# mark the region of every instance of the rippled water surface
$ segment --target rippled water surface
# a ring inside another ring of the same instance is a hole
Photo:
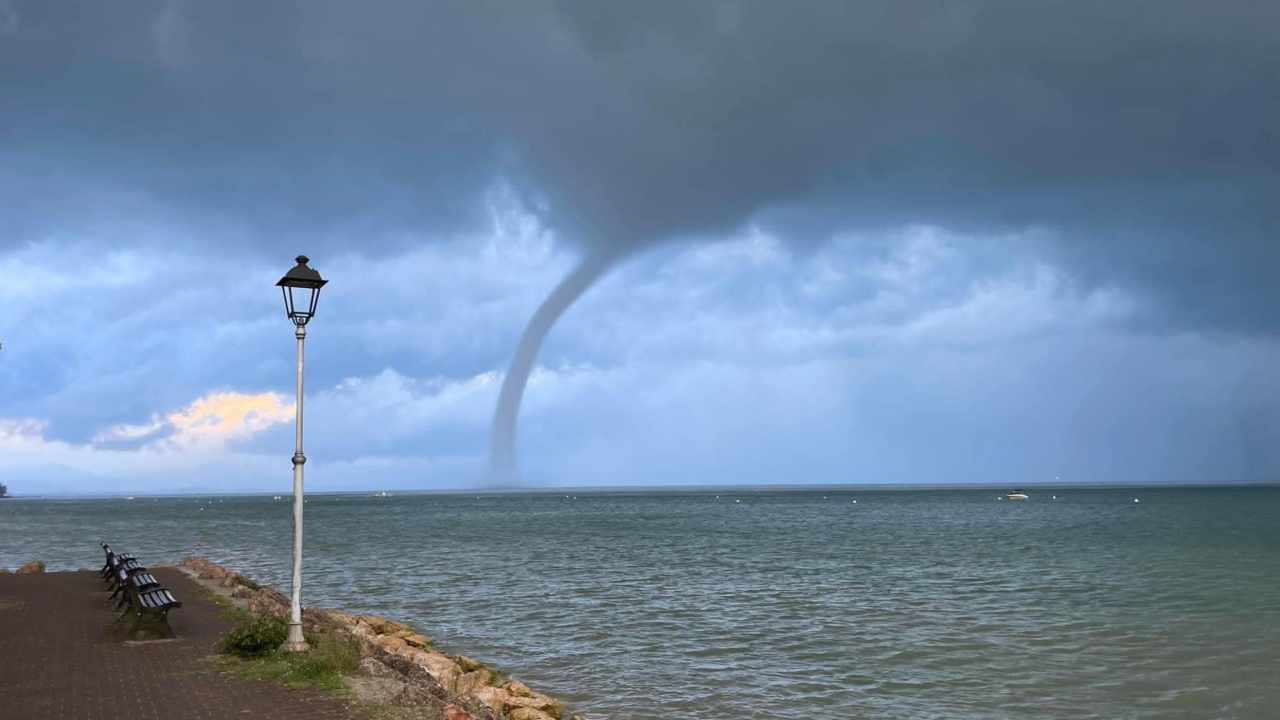
[[[911,491],[792,493],[510,495],[312,496],[307,503],[304,603],[386,614],[415,623],[446,648],[485,660],[567,701],[597,720],[661,718],[1141,718],[1278,717],[1280,705],[1280,488],[1037,490],[1029,502],[996,501],[993,491]],[[205,555],[279,587],[287,587],[291,504],[266,497],[199,498],[73,501],[13,500],[0,501],[0,567],[40,557],[54,570],[95,566],[102,537],[156,565],[190,553]]]

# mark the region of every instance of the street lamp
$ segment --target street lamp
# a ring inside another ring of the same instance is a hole
[[[293,542],[291,612],[287,638],[283,646],[286,651],[304,651],[308,649],[302,630],[301,613],[301,566],[303,519],[303,466],[306,460],[303,450],[303,388],[304,344],[307,324],[315,314],[320,289],[327,283],[317,271],[307,266],[309,257],[301,255],[296,258],[297,263],[277,284],[282,290],[287,315],[295,326],[295,336],[297,340],[296,417],[296,439],[293,457]]]

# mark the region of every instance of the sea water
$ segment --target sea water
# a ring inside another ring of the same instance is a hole
[[[448,650],[476,657],[563,699],[595,720],[794,718],[1280,718],[1280,487],[1168,489],[1037,489],[1026,502],[1001,501],[996,490],[647,493],[348,495],[311,495],[305,507],[304,603],[386,615],[415,624]],[[100,565],[99,539],[155,564],[201,554],[279,588],[288,588],[292,503],[277,499],[268,496],[0,501],[0,567],[42,558],[52,571]]]

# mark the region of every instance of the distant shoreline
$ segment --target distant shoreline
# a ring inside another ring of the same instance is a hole
[[[571,487],[411,489],[389,491],[389,497],[426,496],[536,496],[567,495],[614,496],[733,494],[789,494],[870,492],[971,491],[1007,491],[1013,484],[949,484],[922,483],[918,484],[885,484],[708,486]],[[160,499],[256,497],[292,496],[286,491],[198,491],[174,493],[150,493],[138,491],[115,493],[81,493],[4,496],[0,499],[29,500],[99,500],[135,498]],[[1047,483],[1025,482],[1017,484],[1020,488],[1042,490],[1210,489],[1280,488],[1280,481],[1262,482],[1178,483]],[[381,489],[333,491],[308,491],[307,497],[374,497]]]

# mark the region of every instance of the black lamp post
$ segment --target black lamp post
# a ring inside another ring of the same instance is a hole
[[[304,344],[307,324],[315,315],[320,289],[327,283],[316,270],[308,267],[309,258],[300,254],[296,259],[297,264],[276,284],[282,289],[287,315],[295,326],[295,336],[297,340],[297,364],[296,435],[295,452],[292,458],[293,468],[293,513],[294,517],[291,610],[287,639],[282,647],[288,651],[304,651],[308,649],[302,630],[301,613],[301,569],[303,514],[303,466],[306,460],[303,450],[303,398]]]

